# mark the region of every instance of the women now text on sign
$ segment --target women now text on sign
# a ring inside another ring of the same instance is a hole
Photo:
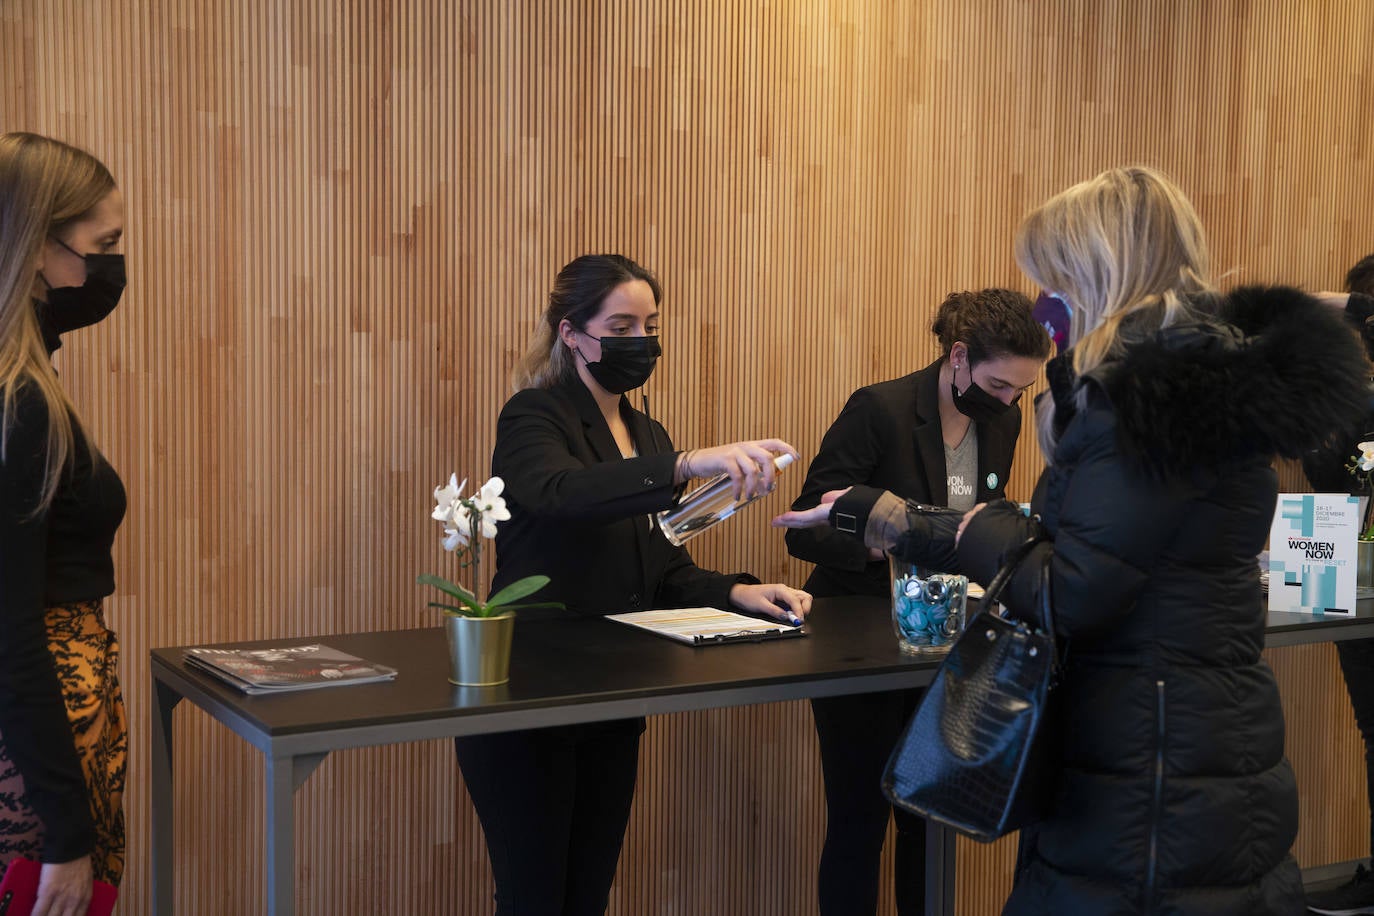
[[[1268,610],[1326,614],[1354,615],[1356,606],[1357,552],[1360,518],[1358,497],[1341,494],[1279,494],[1270,534]]]

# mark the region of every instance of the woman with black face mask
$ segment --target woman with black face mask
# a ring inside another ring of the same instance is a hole
[[[1050,339],[1025,296],[1007,289],[952,293],[941,305],[932,327],[941,344],[942,356],[925,368],[901,378],[864,387],[854,393],[825,436],[793,509],[817,506],[825,492],[860,484],[886,489],[919,502],[968,510],[976,503],[1003,496],[1021,424],[1019,397],[1035,380],[1050,350]],[[828,813],[826,837],[818,875],[819,910],[822,916],[873,914],[877,908],[881,851],[891,811],[897,824],[894,887],[898,912],[903,916],[924,913],[925,821],[891,807],[879,789],[883,767],[921,694],[917,689],[884,693],[814,699],[812,703],[822,760]],[[888,597],[890,586],[886,555],[832,528],[789,529],[786,540],[791,555],[818,565],[804,587],[817,596],[864,595]]]
[[[124,708],[117,677],[118,644],[104,621],[101,600],[114,591],[111,543],[125,511],[125,494],[118,476],[97,450],[60,383],[50,358],[65,333],[97,322],[112,312],[124,288],[124,264],[118,250],[124,219],[122,199],[108,170],[86,152],[31,133],[0,135],[0,623],[0,800],[0,871],[19,856],[42,861],[36,915],[85,914],[94,878],[118,884],[124,861],[123,791],[127,742]]]
[[[593,616],[632,610],[696,606],[733,607],[782,619],[803,618],[811,607],[808,593],[780,584],[761,584],[748,574],[721,574],[696,567],[686,549],[672,546],[651,521],[653,513],[671,507],[680,488],[691,478],[728,473],[741,496],[761,494],[772,488],[775,454],[797,454],[785,441],[767,439],[678,452],[660,424],[632,408],[624,393],[645,383],[662,351],[659,340],[661,289],[653,274],[619,254],[579,257],[560,270],[536,337],[513,377],[517,390],[500,414],[491,471],[502,478],[511,518],[498,528],[494,590],[531,574],[551,577],[538,600],[563,603],[566,614]],[[605,912],[633,796],[642,718],[455,739],[458,761],[485,832],[495,880],[497,914],[599,914]]]
[[[1279,485],[1273,459],[1301,457],[1330,440],[1333,430],[1358,428],[1368,407],[1363,349],[1335,311],[1291,287],[1242,287],[1221,293],[1212,279],[1205,232],[1191,202],[1167,176],[1146,166],[1109,169],[1054,196],[1027,215],[1016,232],[1015,258],[1030,280],[1068,305],[1068,348],[1046,366],[1048,388],[1035,405],[1038,439],[1046,464],[1031,498],[1032,518],[1004,499],[978,504],[955,527],[908,509],[899,495],[868,486],[826,492],[812,509],[777,516],[776,526],[805,527],[838,523],[917,565],[938,556],[941,566],[986,583],[1029,541],[1029,553],[1009,568],[1002,604],[1018,620],[1038,620],[1049,601],[1063,663],[1053,700],[1066,726],[1052,748],[1057,757],[1043,819],[1021,829],[1014,882],[1002,916],[1129,914],[1296,916],[1304,911],[1302,876],[1290,851],[1299,827],[1298,790],[1285,754],[1284,718],[1277,682],[1262,656],[1267,618],[1256,557],[1269,535]],[[1338,911],[1360,912],[1357,900]]]

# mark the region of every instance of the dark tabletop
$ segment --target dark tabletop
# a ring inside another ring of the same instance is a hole
[[[1347,639],[1374,637],[1374,598],[1362,598],[1357,601],[1356,615],[1348,617],[1333,614],[1317,615],[1272,611],[1268,613],[1268,625],[1266,631],[1266,645],[1272,647],[1328,641],[1339,641]]]
[[[573,715],[575,708],[610,703],[625,707],[619,715],[635,715],[821,695],[924,685],[939,662],[902,655],[893,634],[887,601],[873,598],[817,599],[802,638],[693,647],[599,617],[516,622],[509,683],[493,687],[455,687],[447,682],[447,648],[442,628],[390,631],[226,644],[220,647],[257,647],[317,642],[399,670],[394,682],[343,686],[266,696],[246,696],[203,672],[186,667],[182,647],[152,650],[153,674],[202,706],[227,705],[245,724],[272,736],[329,728],[352,728],[468,716],[512,715],[523,711],[562,710],[564,721],[602,716]]]
[[[265,696],[248,696],[185,664],[182,647],[152,650],[153,677],[207,710],[258,746],[285,736],[415,726],[414,733],[358,736],[332,743],[334,747],[660,713],[799,698],[921,686],[929,683],[939,660],[902,655],[893,634],[887,601],[874,598],[817,598],[803,637],[763,642],[692,647],[601,618],[517,621],[509,683],[493,687],[455,687],[447,682],[447,649],[442,627],[223,644],[242,648],[317,642],[399,670],[393,682],[343,686]],[[1267,643],[1277,646],[1374,636],[1374,600],[1362,600],[1356,618],[1270,613]]]

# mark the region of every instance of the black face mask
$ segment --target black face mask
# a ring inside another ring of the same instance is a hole
[[[662,352],[658,337],[654,336],[600,337],[601,355],[598,361],[590,362],[578,351],[594,380],[606,391],[613,394],[622,394],[643,385],[651,375]]]
[[[86,281],[79,287],[49,287],[47,301],[39,309],[39,320],[46,338],[95,324],[107,317],[118,304],[126,285],[126,272],[124,256],[117,254],[97,254],[81,255],[59,239],[53,239],[86,263]],[[40,275],[46,285],[48,280]]]
[[[1019,400],[1019,396],[1009,404],[993,396],[979,386],[972,378],[971,365],[968,366],[970,382],[966,390],[961,395],[955,382],[951,382],[951,394],[955,408],[975,422],[991,422],[1000,416]]]

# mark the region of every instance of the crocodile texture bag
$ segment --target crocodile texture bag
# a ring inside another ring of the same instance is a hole
[[[1053,729],[1048,727],[1050,692],[1058,673],[1058,657],[1053,628],[1048,557],[1040,568],[1041,619],[1036,626],[1006,618],[996,603],[1010,576],[1038,539],[1023,543],[990,584],[981,603],[983,610],[971,619],[941,665],[889,760],[883,780],[883,791],[895,806],[942,823],[978,841],[989,842],[1041,818],[1050,802],[1056,768]]]

